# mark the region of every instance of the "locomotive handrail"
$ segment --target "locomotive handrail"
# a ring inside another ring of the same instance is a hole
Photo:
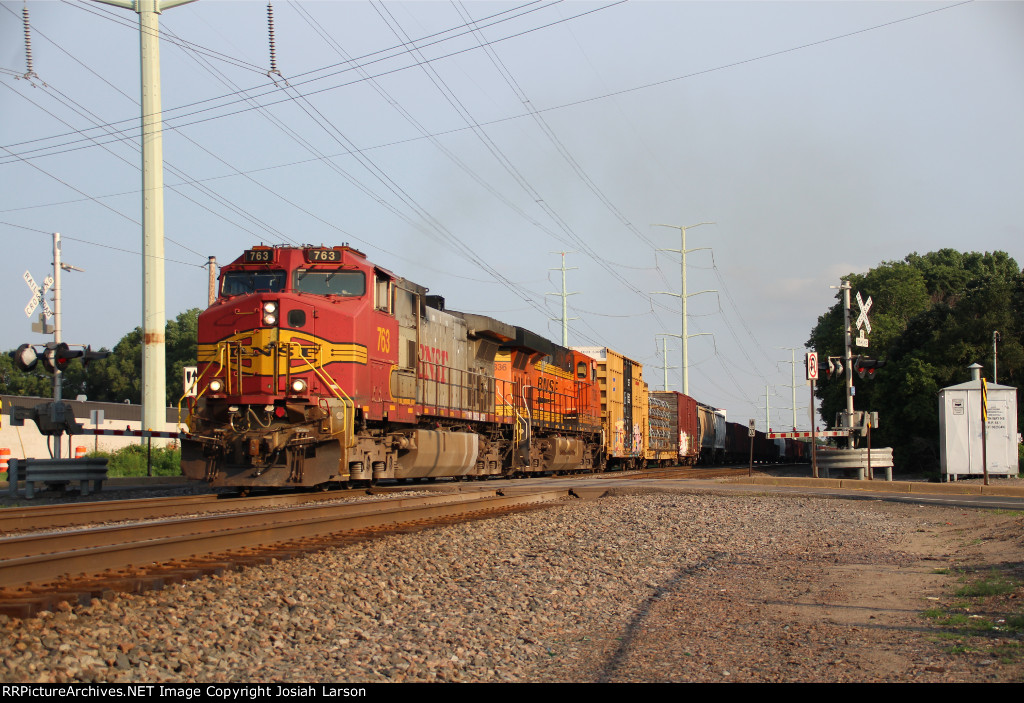
[[[503,412],[498,415],[501,417],[505,417],[504,409],[506,406],[512,409],[515,416],[515,421],[513,425],[513,444],[518,445],[522,441],[524,432],[521,426],[526,425],[526,421],[517,408],[514,401],[514,395],[512,401],[502,392],[498,389],[496,384],[495,390],[496,394],[500,397],[503,404],[502,408]],[[509,382],[502,379],[500,382],[504,384]]]
[[[328,387],[332,393],[342,404],[345,417],[344,421],[348,441],[347,446],[355,446],[354,424],[355,402],[330,375],[327,371],[322,368],[318,368],[311,363],[305,356],[300,354],[299,358],[306,363],[313,372]]]
[[[188,395],[188,391],[197,387],[202,379],[213,365],[213,363],[217,364],[217,371],[225,367],[219,357],[215,362],[208,362],[202,373],[198,375],[179,400],[177,404],[177,424],[181,426],[181,409],[182,403]],[[220,357],[223,357],[226,349],[223,345],[218,344],[218,352]],[[204,394],[207,389],[204,389],[195,395],[196,400]]]

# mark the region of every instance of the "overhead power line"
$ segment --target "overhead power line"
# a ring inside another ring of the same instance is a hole
[[[537,109],[541,113],[551,112],[652,88],[724,70],[806,49],[910,21],[971,3],[975,0],[965,0],[961,2],[872,26],[800,45],[673,77],[570,102]],[[272,94],[276,89],[254,87],[230,94],[207,99],[165,110],[165,121],[182,120],[213,110],[232,106],[248,98],[261,98]],[[488,44],[496,44],[622,4],[626,0],[621,1],[493,40]],[[35,152],[47,149],[59,150],[45,153],[62,153],[88,147],[80,145],[82,140],[77,139],[45,147],[17,152],[22,155],[33,154],[32,159],[42,155]],[[177,129],[246,112],[256,108],[250,107],[176,124],[165,124],[165,129]],[[74,137],[78,132],[71,132],[5,145],[10,148],[44,141]],[[246,92],[247,97],[173,116],[169,113],[231,98]],[[345,87],[362,82],[360,79],[320,88],[302,94],[308,96]],[[294,88],[350,71],[354,66],[304,81],[293,81]],[[529,111],[481,123],[485,127],[530,116]],[[475,45],[428,59],[433,62],[481,48]],[[372,74],[376,78],[413,68],[418,64],[414,63]],[[132,126],[118,129],[119,133],[134,130],[134,118],[109,123],[108,127],[131,123]],[[435,132],[433,136],[443,136],[467,130],[469,126]],[[378,148],[417,140],[425,137],[412,138],[368,148]],[[285,102],[285,98],[261,104],[266,107]],[[382,58],[369,63],[376,63],[386,59]],[[394,58],[393,54],[384,58]]]

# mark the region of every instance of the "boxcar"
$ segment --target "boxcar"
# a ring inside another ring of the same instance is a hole
[[[604,431],[605,454],[608,467],[634,468],[646,464],[646,454],[648,414],[648,388],[643,379],[643,365],[607,347],[572,347],[576,351],[588,355],[597,361],[596,373],[601,401],[601,413]]]

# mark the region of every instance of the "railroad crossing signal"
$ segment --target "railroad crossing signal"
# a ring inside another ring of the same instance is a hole
[[[842,374],[844,367],[841,360],[837,357],[828,357],[828,368],[826,372],[828,378],[831,379],[833,375]]]
[[[68,344],[51,342],[41,346],[41,351],[31,344],[21,344],[17,350],[10,352],[16,367],[23,371],[32,371],[40,361],[47,372],[64,371],[74,358],[82,358],[84,364],[88,365],[91,361],[106,358],[112,352],[106,351],[92,351],[90,345],[73,349]]]
[[[864,356],[858,356],[854,362],[854,367],[861,379],[866,378],[870,379],[874,377],[876,371],[886,365],[888,361],[871,359]]]

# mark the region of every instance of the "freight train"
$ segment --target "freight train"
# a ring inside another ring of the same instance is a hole
[[[383,479],[482,478],[593,471],[647,466],[745,461],[751,446],[745,427],[726,422],[726,414],[679,393],[649,392],[640,363],[604,347],[564,348],[525,329],[489,317],[446,309],[444,298],[373,263],[348,245],[332,247],[252,247],[220,272],[218,297],[198,321],[198,374],[188,404],[188,432],[181,445],[184,475],[222,487],[306,487],[371,483]],[[758,462],[778,461],[799,451],[758,435],[753,448]]]

